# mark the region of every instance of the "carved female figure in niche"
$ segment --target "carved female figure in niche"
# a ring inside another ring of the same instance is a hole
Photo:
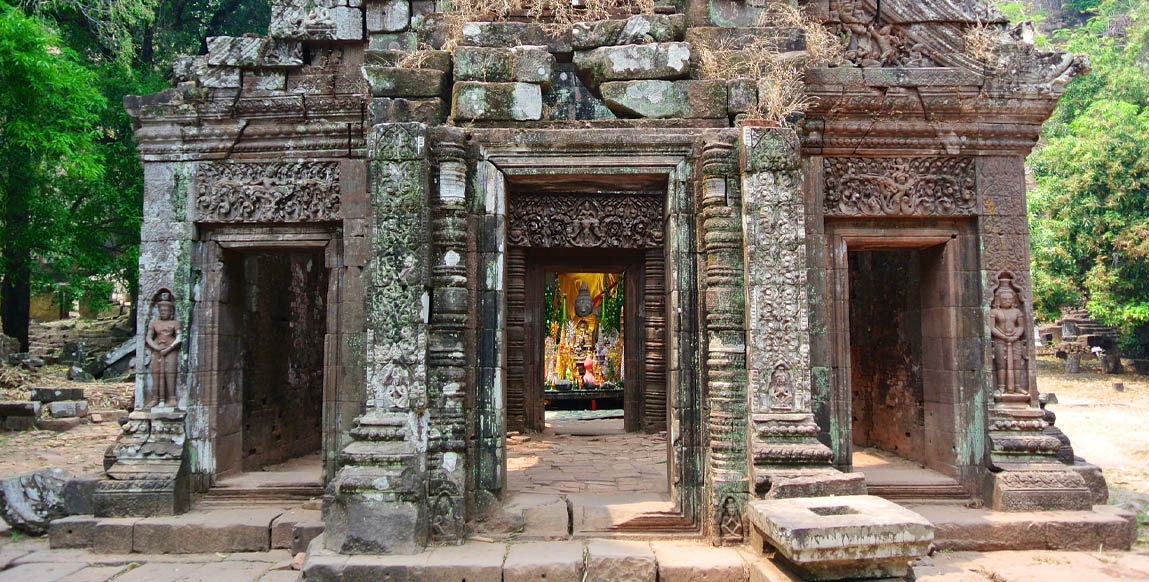
[[[1025,344],[1023,340],[1027,326],[1025,313],[1020,307],[1017,290],[1013,287],[1013,275],[1008,272],[1002,272],[991,303],[990,316],[994,358],[995,387],[998,392],[1008,394],[1028,394],[1028,380],[1024,362],[1027,357]]]
[[[772,404],[771,408],[778,410],[789,410],[793,408],[794,404],[794,398],[789,370],[783,365],[779,365],[773,371],[770,378],[769,389],[769,394]]]
[[[149,409],[158,406],[178,406],[177,384],[179,348],[182,342],[180,335],[180,323],[175,318],[175,306],[170,292],[163,290],[157,294],[154,304],[157,310],[157,319],[150,324],[145,335],[145,345],[151,353],[150,371],[151,381],[150,389],[145,394],[145,407]]]

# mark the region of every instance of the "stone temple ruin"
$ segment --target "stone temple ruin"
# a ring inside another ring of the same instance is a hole
[[[137,401],[157,404],[133,411],[94,496],[96,516],[180,514],[222,477],[321,451],[324,531],[312,554],[407,554],[462,539],[508,502],[507,433],[544,428],[543,278],[547,270],[619,272],[627,285],[620,370],[627,431],[665,432],[668,511],[638,522],[653,536],[664,526],[720,544],[769,544],[812,577],[896,575],[931,543],[931,522],[878,497],[930,498],[930,485],[871,483],[855,470],[857,448],[882,450],[945,477],[947,493],[996,512],[1089,511],[1107,496],[1097,467],[1057,457],[1063,441],[1047,433],[1035,382],[1031,279],[1023,162],[1067,80],[1088,67],[1075,56],[1037,52],[987,1],[812,0],[805,9],[847,44],[845,64],[804,70],[809,109],[782,126],[746,115],[769,84],[698,77],[698,47],[715,42],[736,50],[767,37],[787,56],[803,54],[804,31],[759,20],[768,2],[680,0],[555,32],[525,10],[496,22],[465,22],[452,42],[449,15],[433,0],[275,1],[269,37],[209,38],[207,54],[179,62],[171,90],[128,99],[146,178],[140,269],[141,297],[154,298],[138,329],[178,327],[175,405],[155,391],[166,371],[140,375]],[[836,533],[855,558],[844,565],[792,533],[810,527]],[[996,35],[992,55],[976,55],[967,44],[978,29]],[[139,357],[159,353],[140,340]]]

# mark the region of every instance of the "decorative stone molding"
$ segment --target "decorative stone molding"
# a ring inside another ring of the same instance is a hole
[[[185,433],[184,420],[186,415],[182,410],[167,411],[135,411],[130,414],[121,435],[108,451],[107,456],[111,463],[106,470],[107,479],[98,482],[93,498],[95,515],[102,517],[173,515],[187,510],[190,505],[190,496],[183,460]]]
[[[195,201],[196,218],[198,222],[221,223],[252,222],[319,222],[339,220],[341,216],[341,203],[339,161],[301,161],[296,162],[244,163],[211,162],[199,165],[196,176],[198,194]]]
[[[817,426],[813,419],[812,406],[805,236],[805,206],[797,169],[798,138],[791,130],[744,126],[742,138],[742,163],[743,223],[745,227],[745,261],[747,305],[747,358],[749,398],[753,428],[751,435],[751,457],[755,472],[756,493],[765,494],[775,477],[808,470],[828,470],[833,451],[816,440]]]
[[[825,192],[824,211],[829,216],[951,216],[973,215],[977,213],[977,198],[973,157],[904,157],[882,158],[860,157],[856,158],[828,157],[824,159]]]
[[[740,543],[747,535],[742,513],[750,493],[747,462],[746,432],[747,428],[745,294],[742,229],[740,223],[737,145],[714,135],[703,147],[702,239],[705,243],[705,298],[706,376],[710,405],[708,421],[711,447],[709,475],[712,492],[715,539],[719,543]]]
[[[661,197],[654,195],[627,195],[605,194],[600,195],[530,194],[515,197],[509,211],[508,242],[513,245],[527,247],[624,248],[657,248],[663,244],[664,223]]]

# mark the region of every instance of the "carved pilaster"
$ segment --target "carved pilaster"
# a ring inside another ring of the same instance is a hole
[[[833,452],[815,438],[818,431],[812,412],[805,234],[805,206],[798,173],[798,140],[791,130],[779,128],[744,127],[742,137],[743,223],[746,229],[745,265],[747,305],[747,358],[749,398],[752,423],[750,440],[756,492],[764,495],[776,479],[795,473],[828,469]]]
[[[739,211],[737,150],[734,141],[716,139],[705,144],[703,150],[702,226],[705,256],[705,299],[706,375],[709,397],[710,472],[714,539],[720,543],[738,543],[744,539],[746,527],[741,515],[750,493],[746,445],[747,415],[744,277],[743,268],[743,240]]]
[[[978,159],[977,175],[980,210],[979,231],[983,277],[986,346],[984,387],[992,396],[988,422],[991,473],[987,501],[994,509],[1021,511],[1061,509],[1089,509],[1092,497],[1081,475],[1065,467],[1057,458],[1060,442],[1055,436],[1045,434],[1046,422],[1038,404],[1034,360],[1032,291],[1030,275],[1023,160],[1019,157],[988,157]]]
[[[329,486],[324,501],[325,537],[327,548],[347,553],[416,553],[426,545],[428,536],[426,457],[429,436],[427,362],[428,339],[427,312],[428,267],[426,127],[421,124],[387,124],[374,126],[369,137],[370,244],[373,250],[365,270],[366,285],[366,409],[351,431],[352,442],[340,453],[342,466]]]
[[[431,283],[433,288],[428,357],[429,372],[428,399],[431,428],[428,447],[429,490],[431,535],[433,540],[452,541],[461,539],[464,534],[465,515],[463,498],[466,475],[466,422],[464,404],[467,370],[470,360],[464,337],[469,308],[467,256],[467,232],[465,198],[466,169],[462,129],[446,127],[435,136],[434,151],[439,173],[439,189],[437,203],[433,206]]]

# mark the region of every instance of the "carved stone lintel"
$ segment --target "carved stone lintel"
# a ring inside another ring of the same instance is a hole
[[[596,195],[532,194],[516,196],[510,205],[508,242],[513,245],[527,247],[623,248],[657,248],[663,244],[663,197],[656,195]]]
[[[197,221],[213,223],[257,222],[318,222],[339,220],[341,216],[339,162],[300,161],[296,162],[242,163],[210,162],[199,165],[196,180],[199,189],[195,204]]]
[[[825,194],[824,211],[829,216],[946,216],[975,215],[977,210],[974,161],[971,157],[855,158],[828,157],[824,160]]]

